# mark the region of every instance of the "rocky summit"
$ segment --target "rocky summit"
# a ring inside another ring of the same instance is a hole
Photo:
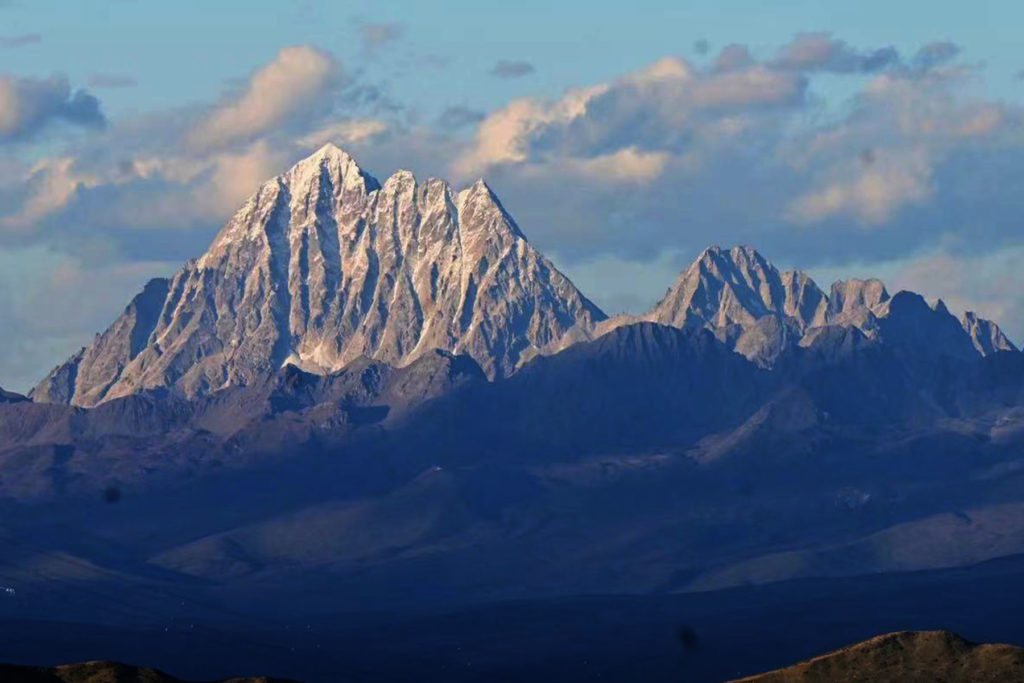
[[[362,356],[401,366],[436,348],[472,356],[491,378],[510,374],[537,349],[558,340],[573,325],[590,326],[606,316],[532,246],[483,180],[459,192],[440,179],[418,182],[409,171],[398,171],[381,185],[338,147],[329,144],[264,185],[227,222],[204,255],[185,264],[173,278],[152,280],[114,323],[91,344],[48,375],[31,394],[36,401],[90,405],[143,390],[168,387],[189,398],[262,378],[289,363],[314,372],[333,372]]]

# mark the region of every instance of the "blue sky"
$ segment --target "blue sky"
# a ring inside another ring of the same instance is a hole
[[[0,0],[0,324],[10,331],[0,355],[0,385],[22,390],[106,325],[148,277],[167,274],[202,249],[233,207],[259,184],[325,140],[340,143],[378,177],[402,167],[463,182],[485,175],[533,241],[611,312],[649,307],[681,268],[709,243],[751,242],[782,267],[804,267],[823,282],[850,275],[884,275],[893,288],[910,287],[998,319],[1018,342],[1024,340],[1024,280],[1014,265],[1024,251],[1020,223],[1024,151],[1021,128],[1024,5],[1006,0],[970,2],[795,1],[618,2],[290,2],[94,0]]]

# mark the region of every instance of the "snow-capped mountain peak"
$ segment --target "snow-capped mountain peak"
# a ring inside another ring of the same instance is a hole
[[[408,171],[397,171],[382,184],[364,171],[347,152],[328,144],[259,188],[223,227],[204,256],[186,264],[171,280],[154,283],[89,347],[50,374],[34,391],[35,399],[87,405],[149,388],[170,387],[189,397],[234,384],[247,384],[288,363],[317,372],[335,371],[362,355],[401,366],[436,348],[472,356],[492,378],[511,373],[537,349],[559,338],[573,325],[592,325],[606,316],[530,244],[483,180],[458,192],[437,178],[421,183]]]

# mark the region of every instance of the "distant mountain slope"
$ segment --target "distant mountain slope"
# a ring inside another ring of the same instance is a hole
[[[780,272],[760,254],[750,247],[737,247],[729,251],[711,246],[698,259],[680,275],[676,282],[648,315],[657,322],[678,327],[703,326],[722,328],[732,325],[748,327],[767,314],[788,318],[800,330],[825,323],[829,300],[809,277],[798,271]]]
[[[261,187],[226,224],[203,257],[186,264],[171,280],[153,280],[94,343],[53,371],[32,391],[33,400],[88,405],[148,389],[168,386],[191,398],[228,386],[249,384],[269,375],[287,362],[315,372],[333,372],[361,355],[401,366],[436,348],[471,355],[491,377],[508,375],[534,350],[557,340],[573,325],[589,326],[606,317],[531,245],[482,180],[459,193],[436,178],[420,184],[408,171],[399,171],[382,184],[364,172],[346,153],[330,144]]]
[[[799,270],[781,271],[751,246],[738,246],[728,250],[713,246],[705,250],[677,279],[651,311],[638,315],[619,315],[589,327],[577,326],[543,352],[554,353],[582,340],[596,338],[617,327],[645,320],[680,328],[707,328],[732,349],[763,367],[772,367],[788,348],[809,345],[826,328],[856,329],[868,339],[898,347],[914,356],[947,356],[964,360],[1016,349],[995,323],[967,312],[961,321],[954,317],[940,300],[932,306],[919,294],[903,291],[891,296],[882,281],[853,279],[833,283],[827,295],[807,274]]]
[[[1003,351],[1018,351],[1017,347],[1011,342],[997,325],[991,321],[978,317],[974,312],[966,311],[961,318],[962,325],[969,334],[976,349],[984,356]]]
[[[0,407],[0,503],[7,537],[28,547],[0,562],[0,571],[38,611],[48,585],[33,574],[38,566],[66,566],[65,552],[117,569],[118,591],[130,591],[131,578],[170,573],[174,581],[205,583],[247,600],[256,592],[295,612],[322,607],[403,606],[432,601],[693,590],[801,577],[957,566],[1023,551],[1020,453],[1024,438],[1024,356],[1015,352],[965,358],[913,353],[848,326],[814,327],[804,346],[788,346],[770,370],[735,353],[710,330],[640,322],[531,362],[509,378],[490,382],[471,358],[433,351],[400,368],[359,358],[335,374],[319,375],[288,366],[266,378],[187,401],[163,391],[144,392],[102,402],[93,408],[24,402]],[[900,558],[891,551],[892,538],[919,541]]]
[[[92,408],[24,401],[1,405],[0,414],[0,496],[25,500],[72,496],[104,486],[103,481],[116,481],[127,490],[159,481],[162,475],[173,478],[203,472],[208,474],[225,465],[244,467],[260,464],[261,457],[278,458],[308,448],[326,448],[326,444],[342,442],[359,428],[393,423],[423,403],[487,380],[481,369],[471,358],[434,350],[401,368],[361,357],[335,373],[321,375],[305,372],[291,365],[248,386],[230,387],[189,401],[164,392],[144,392],[106,401]]]
[[[977,645],[947,631],[896,632],[877,637],[781,670],[741,679],[745,683],[937,683],[971,683],[979,681],[994,683],[1011,683],[1024,680],[1024,649],[1007,645]]]
[[[879,280],[852,280],[835,282],[827,295],[802,271],[781,272],[754,249],[740,246],[727,251],[711,246],[682,274],[663,299],[643,318],[679,327],[701,326],[713,330],[739,352],[762,365],[771,365],[785,347],[805,344],[809,332],[825,326],[852,327],[884,343],[904,346],[913,353],[968,358],[1014,348],[995,324],[972,315],[961,324],[940,301],[931,307],[920,295],[903,291],[891,296]]]
[[[77,664],[71,664],[51,668],[22,666],[0,664],[0,679],[7,683],[189,683],[157,670],[110,662],[89,662]],[[264,677],[231,678],[220,683],[289,683],[283,679],[275,679]]]

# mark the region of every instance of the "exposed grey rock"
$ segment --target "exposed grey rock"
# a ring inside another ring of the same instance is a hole
[[[827,300],[824,294],[807,275],[794,271],[781,273],[759,253],[750,247],[740,246],[728,251],[715,247],[709,248],[688,268],[681,275],[675,284],[645,318],[677,327],[698,327],[721,328],[733,324],[746,328],[753,325],[763,316],[774,316],[790,320],[801,330],[821,321]]]
[[[144,350],[155,327],[168,292],[169,281],[163,278],[151,280],[126,308],[120,317],[102,334],[97,336],[92,345],[83,349],[65,363],[54,370],[31,394],[33,399],[40,402],[69,403],[92,405],[105,395],[113,384],[117,383],[125,368]]]
[[[885,286],[880,280],[874,279],[863,280],[854,278],[846,281],[838,281],[832,285],[829,298],[826,316],[828,321],[841,323],[848,322],[858,327],[862,326],[864,318],[872,311],[886,302],[891,298]]]
[[[918,294],[902,291],[892,298],[882,281],[853,279],[833,283],[828,296],[802,271],[781,272],[751,247],[737,247],[727,251],[711,246],[682,274],[663,299],[641,319],[684,328],[699,327],[710,329],[731,348],[763,367],[771,367],[790,346],[808,346],[823,338],[820,330],[827,327],[854,328],[867,339],[902,347],[919,354],[971,358],[997,351],[1014,348],[993,323],[966,316],[962,325],[940,300],[932,307]]]
[[[996,323],[979,317],[973,311],[966,311],[961,318],[961,324],[970,336],[973,344],[979,353],[986,356],[1002,351],[1017,351],[1017,347],[1008,339]]]
[[[649,321],[684,329],[707,329],[733,350],[762,367],[772,367],[788,348],[818,346],[814,354],[838,358],[869,343],[891,344],[927,356],[943,355],[969,359],[1003,350],[1017,350],[995,324],[969,313],[959,322],[940,300],[932,307],[918,294],[903,291],[892,297],[882,282],[876,279],[851,279],[833,283],[827,295],[807,274],[799,270],[781,271],[750,246],[737,246],[728,251],[714,245],[703,252],[679,277],[663,298],[647,314],[615,316],[590,325],[578,325],[539,352],[549,355],[584,341],[596,339],[621,326]],[[854,336],[833,332],[829,327],[860,332]]]
[[[483,180],[458,193],[437,178],[419,184],[409,171],[398,171],[381,186],[338,147],[328,145],[260,188],[225,225],[205,255],[186,264],[171,280],[154,280],[94,343],[51,373],[32,393],[34,400],[89,405],[149,389],[167,386],[190,398],[222,388],[256,382],[289,363],[316,373],[332,373],[364,355],[400,367],[437,348],[473,357],[491,378],[510,374],[536,350],[559,339],[576,324],[588,328],[606,316],[530,244]]]

